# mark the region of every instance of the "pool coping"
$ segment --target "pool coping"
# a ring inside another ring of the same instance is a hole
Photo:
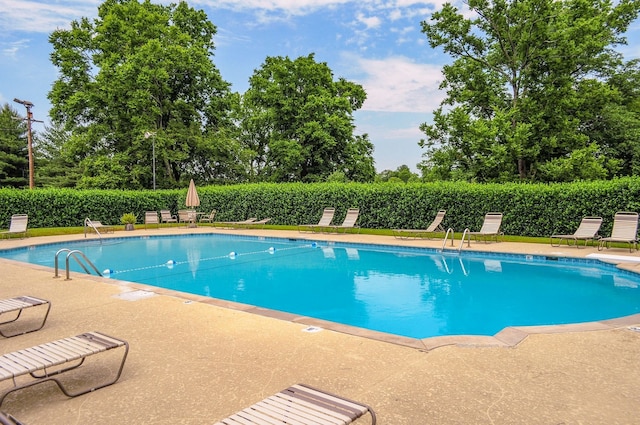
[[[196,302],[303,325],[303,329],[326,330],[427,351],[446,346],[473,347],[515,347],[531,335],[598,331],[629,327],[640,323],[640,313],[606,320],[556,325],[512,326],[503,329],[492,336],[474,335],[454,335],[414,338],[381,332],[310,317],[247,304],[199,295],[138,283],[74,272],[70,272],[70,276],[119,286],[122,293],[140,291],[183,299],[187,302]],[[550,255],[539,255],[569,259],[589,259],[614,264],[618,269],[640,275],[640,258],[627,256],[609,256],[617,258],[596,258],[588,254],[583,256],[565,255],[553,251]],[[433,248],[428,246],[385,242],[359,242],[302,236],[298,235],[295,239],[313,242],[321,242],[406,248]],[[28,243],[21,243],[8,249],[68,241],[75,242],[87,240],[87,238],[69,238],[76,235],[65,235],[65,237],[56,237],[54,241],[39,239],[42,243],[32,243],[35,238],[29,238]],[[485,249],[469,249],[465,251],[481,254],[496,254],[500,256],[524,256],[529,254],[515,251],[499,252],[489,250]],[[184,233],[157,234],[152,235],[135,231],[128,234],[108,237],[103,239],[160,236],[184,236]],[[215,231],[221,229],[208,229],[213,231],[195,233],[200,234],[209,233],[238,236],[265,237],[264,232],[233,232],[233,228],[231,233]],[[45,266],[0,258],[0,262],[5,261],[25,267],[53,272],[53,268]],[[291,239],[291,236],[276,236],[272,234],[266,237],[276,239]],[[509,242],[499,242],[502,247]]]

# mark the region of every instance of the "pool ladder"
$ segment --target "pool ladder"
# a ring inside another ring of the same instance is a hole
[[[82,251],[78,250],[73,250],[66,248],[62,248],[56,252],[54,260],[54,278],[59,278],[59,265],[58,267],[59,262],[58,258],[61,253],[66,252],[65,268],[66,270],[66,280],[70,280],[70,258],[76,259],[76,261],[83,269],[87,274],[91,274],[91,273],[88,267],[92,268],[96,273],[97,275],[102,277],[102,275],[92,262],[88,259]]]
[[[471,237],[469,234],[470,231],[469,228],[466,228],[463,233],[461,241],[457,251],[460,253],[463,247],[465,239],[467,239],[467,246],[470,246],[470,241]],[[446,247],[446,243],[449,238],[449,235],[451,235],[451,246],[454,247],[454,230],[451,228],[449,228],[446,233],[443,242],[442,247],[440,251],[444,251]]]

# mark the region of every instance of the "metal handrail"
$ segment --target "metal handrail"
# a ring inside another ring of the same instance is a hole
[[[463,233],[460,245],[458,251],[459,252],[461,252],[464,243],[465,237],[468,237],[467,244],[468,247],[470,247],[470,239],[471,241],[470,229],[468,228],[466,228]]]
[[[92,221],[87,217],[84,221],[84,236],[86,239],[87,235],[87,227],[89,227],[93,228],[93,229],[99,237],[101,240],[101,235],[98,229],[94,226]]]
[[[67,252],[65,264],[66,274],[66,280],[70,280],[70,274],[69,259],[73,257],[80,266],[87,274],[92,274],[87,267],[88,265],[95,271],[97,275],[102,277],[102,275],[96,267],[85,255],[85,254],[78,250],[73,250],[66,248],[62,248],[56,252],[54,260],[54,278],[58,278],[59,276],[58,258],[60,253]],[[81,258],[88,263],[86,264],[82,262]],[[80,259],[78,255],[81,257]]]
[[[447,240],[448,240],[449,234],[451,234],[451,246],[455,245],[454,244],[454,232],[453,228],[448,228],[444,238],[442,246],[441,251],[444,251]]]

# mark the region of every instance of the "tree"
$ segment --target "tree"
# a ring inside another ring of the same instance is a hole
[[[589,96],[588,81],[603,81],[603,76],[621,63],[621,59],[611,48],[626,41],[622,35],[640,11],[640,2],[633,0],[621,0],[614,6],[607,0],[469,0],[468,5],[474,16],[468,19],[450,4],[445,4],[442,10],[433,14],[431,23],[422,21],[422,29],[433,48],[440,47],[455,60],[443,68],[444,80],[440,86],[448,92],[440,108],[435,111],[433,124],[422,124],[421,129],[427,137],[419,144],[427,149],[426,159],[420,166],[426,179],[442,178],[484,181],[501,181],[533,179],[550,180],[557,168],[571,169],[567,165],[588,152],[602,155],[602,145],[594,145],[581,114],[585,106],[585,96]],[[611,172],[606,161],[593,161],[590,165],[593,177]],[[562,177],[571,179],[587,177],[576,174]]]
[[[148,0],[107,0],[98,8],[98,18],[92,21],[86,18],[72,22],[69,30],[55,30],[49,38],[54,50],[50,57],[60,74],[48,96],[52,103],[51,115],[55,124],[63,124],[70,137],[64,149],[79,161],[82,175],[77,184],[82,187],[150,188],[152,179],[152,148],[155,143],[159,187],[175,187],[193,176],[203,181],[212,176],[204,169],[217,158],[200,156],[215,153],[215,148],[209,149],[208,144],[218,144],[219,136],[229,125],[229,84],[223,80],[212,61],[216,29],[203,11],[190,8],[185,1],[165,6],[153,4]],[[154,132],[153,138],[143,136],[148,132]]]
[[[376,176],[376,180],[382,182],[404,182],[402,183],[416,182],[420,181],[419,176],[411,171],[407,165],[400,165],[395,171],[389,170],[385,170],[380,173]]]
[[[44,187],[75,187],[82,176],[82,170],[78,164],[80,159],[69,154],[67,142],[70,137],[69,132],[65,131],[62,125],[58,124],[50,127],[45,127],[45,131],[38,136],[38,142],[34,147],[34,155],[37,166],[35,169],[38,185]]]
[[[28,163],[27,126],[25,122],[21,120],[17,112],[5,103],[0,112],[0,187],[28,187]]]
[[[326,180],[334,171],[342,171],[349,180],[371,181],[375,174],[372,156],[373,146],[366,135],[354,136],[353,112],[361,107],[367,95],[360,85],[341,79],[334,81],[332,72],[326,63],[316,63],[313,54],[293,60],[285,57],[267,57],[263,65],[250,77],[250,86],[241,101],[241,141],[244,148],[253,153],[249,168],[253,180],[278,182],[291,181],[313,182]]]

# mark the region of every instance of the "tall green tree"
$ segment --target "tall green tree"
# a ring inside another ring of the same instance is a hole
[[[15,110],[5,103],[0,112],[0,187],[28,187],[29,183],[28,176],[28,157],[27,126]]]
[[[229,84],[224,81],[212,61],[216,29],[203,11],[193,9],[184,2],[166,5],[153,4],[148,0],[107,0],[99,6],[97,18],[91,21],[87,18],[72,22],[70,30],[55,30],[49,38],[54,50],[50,57],[60,74],[48,96],[53,106],[51,114],[55,124],[62,124],[70,136],[65,148],[66,154],[78,159],[82,174],[77,186],[88,187],[150,188],[152,179],[152,152],[155,144],[158,187],[173,187],[193,176],[202,181],[210,178],[208,164],[218,160],[209,156],[217,151],[208,144],[217,144],[229,125]]]
[[[430,22],[422,21],[422,29],[433,48],[441,48],[455,60],[443,68],[444,80],[441,85],[447,95],[440,108],[435,111],[433,123],[420,126],[427,138],[419,144],[427,149],[421,168],[426,179],[462,179],[482,181],[506,181],[519,179],[568,180],[579,178],[601,178],[619,169],[617,161],[609,162],[603,157],[603,149],[586,130],[583,112],[592,88],[589,81],[602,82],[610,71],[621,64],[621,57],[612,50],[613,46],[626,42],[622,35],[640,11],[640,2],[633,0],[620,0],[614,5],[608,0],[468,0],[471,13],[464,15],[450,4],[445,4],[442,10],[433,14]]]
[[[75,187],[82,176],[82,170],[79,166],[77,158],[69,154],[67,147],[67,142],[70,138],[69,132],[64,130],[62,125],[58,124],[49,127],[45,127],[45,131],[38,135],[38,143],[34,146],[35,168],[35,175],[38,186],[59,188],[64,187]]]
[[[244,147],[253,154],[248,167],[253,180],[273,182],[297,181],[309,182],[326,180],[333,172],[340,171],[351,181],[372,181],[375,175],[372,156],[373,146],[367,135],[355,136],[353,112],[360,109],[366,97],[364,89],[359,85],[340,78],[336,81],[331,70],[326,63],[317,63],[313,54],[292,60],[287,57],[267,57],[264,63],[250,78],[250,86],[241,101],[241,141]]]

